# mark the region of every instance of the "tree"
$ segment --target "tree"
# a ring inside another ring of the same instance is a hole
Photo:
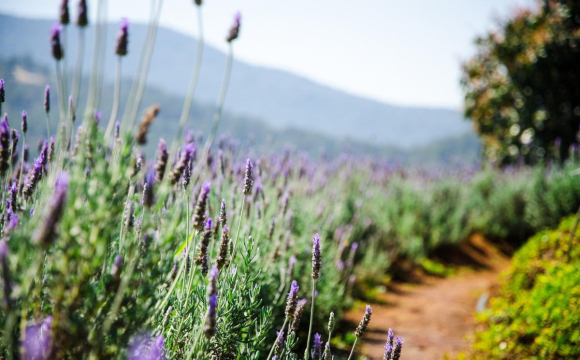
[[[530,164],[552,160],[562,161],[578,151],[578,131],[580,124],[580,2],[576,0],[544,0],[533,10],[519,10],[509,19],[499,24],[499,28],[476,40],[477,54],[463,66],[462,86],[465,92],[465,115],[473,121],[475,130],[482,138],[484,157],[501,166],[520,161]]]

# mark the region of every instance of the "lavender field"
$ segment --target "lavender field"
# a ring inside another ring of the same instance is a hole
[[[237,117],[226,106],[239,87],[230,87],[239,66],[234,57],[244,33],[246,17],[232,12],[230,28],[223,28],[226,57],[219,69],[215,104],[198,103],[200,79],[204,79],[204,58],[205,0],[186,1],[197,36],[188,74],[178,73],[186,91],[183,97],[148,85],[149,74],[161,71],[152,63],[164,5],[163,0],[147,3],[148,19],[141,41],[132,41],[133,21],[124,17],[116,26],[114,44],[107,43],[112,2],[104,0],[70,2],[63,0],[50,5],[58,16],[45,34],[45,44],[30,57],[0,57],[0,210],[0,359],[269,359],[382,359],[386,360],[436,358],[471,359],[571,359],[580,357],[580,287],[576,270],[579,264],[580,174],[580,90],[578,52],[580,7],[573,1],[545,1],[510,14],[497,30],[476,41],[477,53],[463,65],[461,83],[465,98],[464,111],[474,130],[463,134],[463,123],[441,140],[438,135],[415,150],[358,138],[344,140],[304,128],[280,129],[244,115]],[[432,113],[448,126],[424,125],[444,129],[453,125],[457,114],[438,110]],[[8,29],[0,37],[22,36]],[[51,67],[33,59],[40,53]],[[8,52],[8,41],[0,44],[0,52]],[[114,64],[114,75],[104,64]],[[168,78],[176,76],[167,65]]]

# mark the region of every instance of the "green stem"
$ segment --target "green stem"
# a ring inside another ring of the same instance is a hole
[[[276,345],[279,341],[280,339],[283,335],[284,328],[285,328],[288,321],[288,318],[286,318],[281,328],[281,330],[280,335],[277,336],[275,341],[271,348],[271,349],[266,359],[270,359],[272,358],[272,354]]]
[[[49,113],[45,113],[46,117],[47,133],[47,139],[51,140],[50,139],[51,136],[50,131],[50,120]]]
[[[351,350],[350,354],[348,358],[348,360],[351,360],[352,356],[353,356],[356,344],[358,340],[358,337],[356,337]]]
[[[82,68],[84,57],[84,48],[85,30],[82,26],[79,29],[79,42],[77,48],[77,55],[72,87],[73,107],[77,103],[80,90],[82,73]]]
[[[313,279],[312,282],[311,304],[311,308],[310,319],[309,329],[307,341],[307,345],[304,357],[304,360],[308,360],[310,355],[310,345],[312,332],[314,317],[314,313],[315,295],[317,280]]]
[[[202,155],[193,172],[192,173],[192,180],[195,184],[199,179],[201,169],[206,162],[207,157],[216,135],[221,118],[231,74],[231,69],[233,61],[233,47],[231,43],[229,43],[229,48],[227,61],[224,76],[216,110],[214,116],[212,128],[209,136],[205,143]]]
[[[237,230],[236,235],[232,248],[232,253],[230,259],[230,264],[233,264],[235,257],[237,247],[237,243],[239,236],[241,228],[241,224],[245,207],[246,195],[243,195],[243,198],[241,207],[239,215]]]
[[[111,115],[109,121],[105,134],[105,141],[108,143],[110,140],[118,112],[120,96],[121,76],[121,71],[122,57],[118,55],[116,70],[116,76],[114,92],[113,105]]]
[[[65,120],[65,94],[62,75],[61,70],[60,61],[56,61],[57,88],[59,100],[59,111],[60,109],[59,118],[60,118],[59,123],[59,128]]]
[[[197,6],[198,26],[199,26],[195,61],[192,76],[187,94],[185,100],[181,115],[177,133],[174,140],[169,158],[172,158],[177,150],[178,145],[181,140],[184,129],[188,119],[195,91],[199,76],[202,61],[203,47],[204,43],[203,36],[203,27],[201,6]]]

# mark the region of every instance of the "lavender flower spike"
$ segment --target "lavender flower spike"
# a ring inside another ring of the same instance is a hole
[[[218,269],[221,270],[223,267],[228,265],[229,263],[228,259],[227,259],[230,240],[229,235],[229,230],[227,226],[228,225],[224,226],[222,232],[222,236],[219,249],[218,251],[218,255],[216,261]]]
[[[320,360],[322,355],[322,347],[321,338],[320,334],[316,333],[314,336],[314,340],[312,354],[312,360]]]
[[[21,127],[23,133],[26,134],[28,128],[27,121],[27,114],[26,110],[23,110],[21,114],[21,120],[22,118]]]
[[[366,331],[370,322],[372,314],[372,307],[368,305],[367,304],[366,309],[363,318],[356,329],[355,333],[356,337],[362,337]]]
[[[164,345],[164,339],[162,335],[155,338],[140,335],[137,339],[133,341],[129,349],[129,355],[128,360],[166,360]]]
[[[47,115],[50,111],[50,85],[47,85],[45,89],[44,100],[44,110]]]
[[[284,347],[285,344],[284,331],[277,331],[276,334],[277,334],[276,341],[274,347],[274,353],[277,355],[274,357],[278,357],[282,354]]]
[[[154,189],[156,177],[155,179],[155,173],[152,171],[148,171],[145,177],[145,181],[142,200],[142,204],[148,209],[149,209],[154,205],[155,201]]]
[[[188,164],[192,161],[195,148],[193,144],[189,144],[185,146],[185,147],[180,159],[175,165],[170,175],[170,181],[173,186],[178,182],[181,177],[183,172]]]
[[[9,270],[8,257],[9,251],[8,246],[5,240],[0,240],[0,267],[2,272],[3,292],[3,300],[6,307],[10,307],[12,302],[11,301],[11,297],[12,289],[11,284],[12,282],[10,278]]]
[[[162,181],[164,176],[167,164],[168,158],[168,153],[166,143],[162,137],[159,141],[157,156],[157,159],[155,167],[156,171],[156,178],[158,182]]]
[[[286,318],[290,320],[293,318],[295,310],[296,310],[298,293],[299,287],[294,279],[291,284],[290,292],[288,293],[285,312]]]
[[[399,360],[401,355],[402,349],[404,342],[402,337],[398,336],[395,341],[395,344],[393,350],[392,360]]]
[[[387,339],[387,343],[392,347],[394,343],[394,334],[392,329],[390,328],[389,327]]]
[[[220,218],[220,224],[222,227],[223,228],[226,226],[227,222],[226,203],[225,199],[222,199],[220,209],[220,215],[219,220]]]
[[[307,301],[306,299],[302,299],[297,302],[297,304],[296,309],[294,313],[290,331],[295,333],[298,331],[300,323],[304,310],[305,304],[306,306]]]
[[[56,61],[60,61],[64,56],[64,50],[62,47],[60,39],[61,27],[59,24],[55,24],[52,29],[51,34],[51,51],[52,55]]]
[[[312,259],[312,278],[317,281],[320,276],[321,264],[321,257],[320,238],[318,234],[315,234],[313,238]]]
[[[208,339],[212,338],[215,334],[216,319],[217,301],[217,294],[213,294],[210,298],[204,327],[204,331],[205,335]]]
[[[211,299],[211,295],[217,294],[217,285],[219,273],[218,269],[216,265],[214,265],[211,270],[210,273],[209,280],[207,288],[207,293],[208,303]]]
[[[4,103],[5,101],[5,90],[4,85],[5,87],[5,83],[4,79],[0,79],[0,104]]]
[[[52,344],[52,337],[51,333],[52,321],[52,317],[48,316],[41,324],[27,326],[25,330],[24,342],[23,346],[26,355],[26,359],[47,359],[49,355]]]
[[[244,183],[244,195],[250,195],[251,193],[253,182],[253,165],[250,159],[247,159],[246,164],[245,176]]]
[[[34,236],[35,240],[45,248],[52,244],[56,237],[56,227],[62,215],[65,206],[69,177],[67,173],[60,173],[57,178],[53,195],[50,201],[48,210],[45,217],[44,221],[40,226]]]
[[[0,175],[4,175],[7,170],[8,170],[10,161],[10,130],[7,119],[7,116],[4,116],[4,118],[0,124]]]
[[[332,358],[332,356],[330,348],[330,343],[326,341],[325,348],[323,355],[323,360],[331,360]]]
[[[238,11],[235,16],[234,21],[229,31],[228,35],[226,39],[227,42],[230,43],[236,39],[238,38],[240,29],[241,21],[241,15]]]
[[[119,33],[117,38],[117,42],[115,52],[118,56],[123,56],[127,55],[128,51],[128,29],[129,25],[128,20],[127,18],[122,18]]]
[[[87,1],[85,0],[80,0],[78,6],[78,10],[77,25],[82,28],[86,27],[88,24],[88,16]]]
[[[60,23],[65,26],[69,24],[70,22],[69,2],[68,0],[63,0],[61,1],[60,12]]]
[[[193,219],[194,227],[198,231],[202,229],[203,227],[207,205],[208,198],[211,187],[209,182],[205,182],[200,192],[196,206]]]
[[[202,237],[198,246],[198,256],[195,261],[198,266],[200,266],[203,275],[206,275],[208,270],[207,267],[207,255],[209,243],[211,239],[212,235],[213,220],[210,218],[206,221],[203,232]]]
[[[385,345],[384,356],[383,355],[383,360],[391,360],[392,358],[393,347],[388,341]]]

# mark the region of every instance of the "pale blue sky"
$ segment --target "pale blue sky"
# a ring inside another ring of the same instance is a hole
[[[459,83],[461,61],[466,59],[474,52],[473,41],[474,37],[493,27],[495,19],[504,17],[519,6],[532,6],[533,0],[313,0],[204,0],[204,24],[206,40],[219,48],[225,48],[224,37],[235,12],[239,10],[243,17],[240,41],[235,45],[236,56],[250,63],[287,70],[317,81],[352,93],[386,102],[398,104],[461,108],[462,98]],[[193,0],[165,0],[161,21],[163,25],[179,31],[195,35],[197,27]],[[56,18],[59,0],[0,0],[0,12],[29,17]],[[126,15],[132,22],[148,20],[150,0],[114,0],[109,2],[109,16],[113,22]],[[89,6],[94,10],[97,0],[89,0]],[[74,15],[77,1],[72,0]]]

